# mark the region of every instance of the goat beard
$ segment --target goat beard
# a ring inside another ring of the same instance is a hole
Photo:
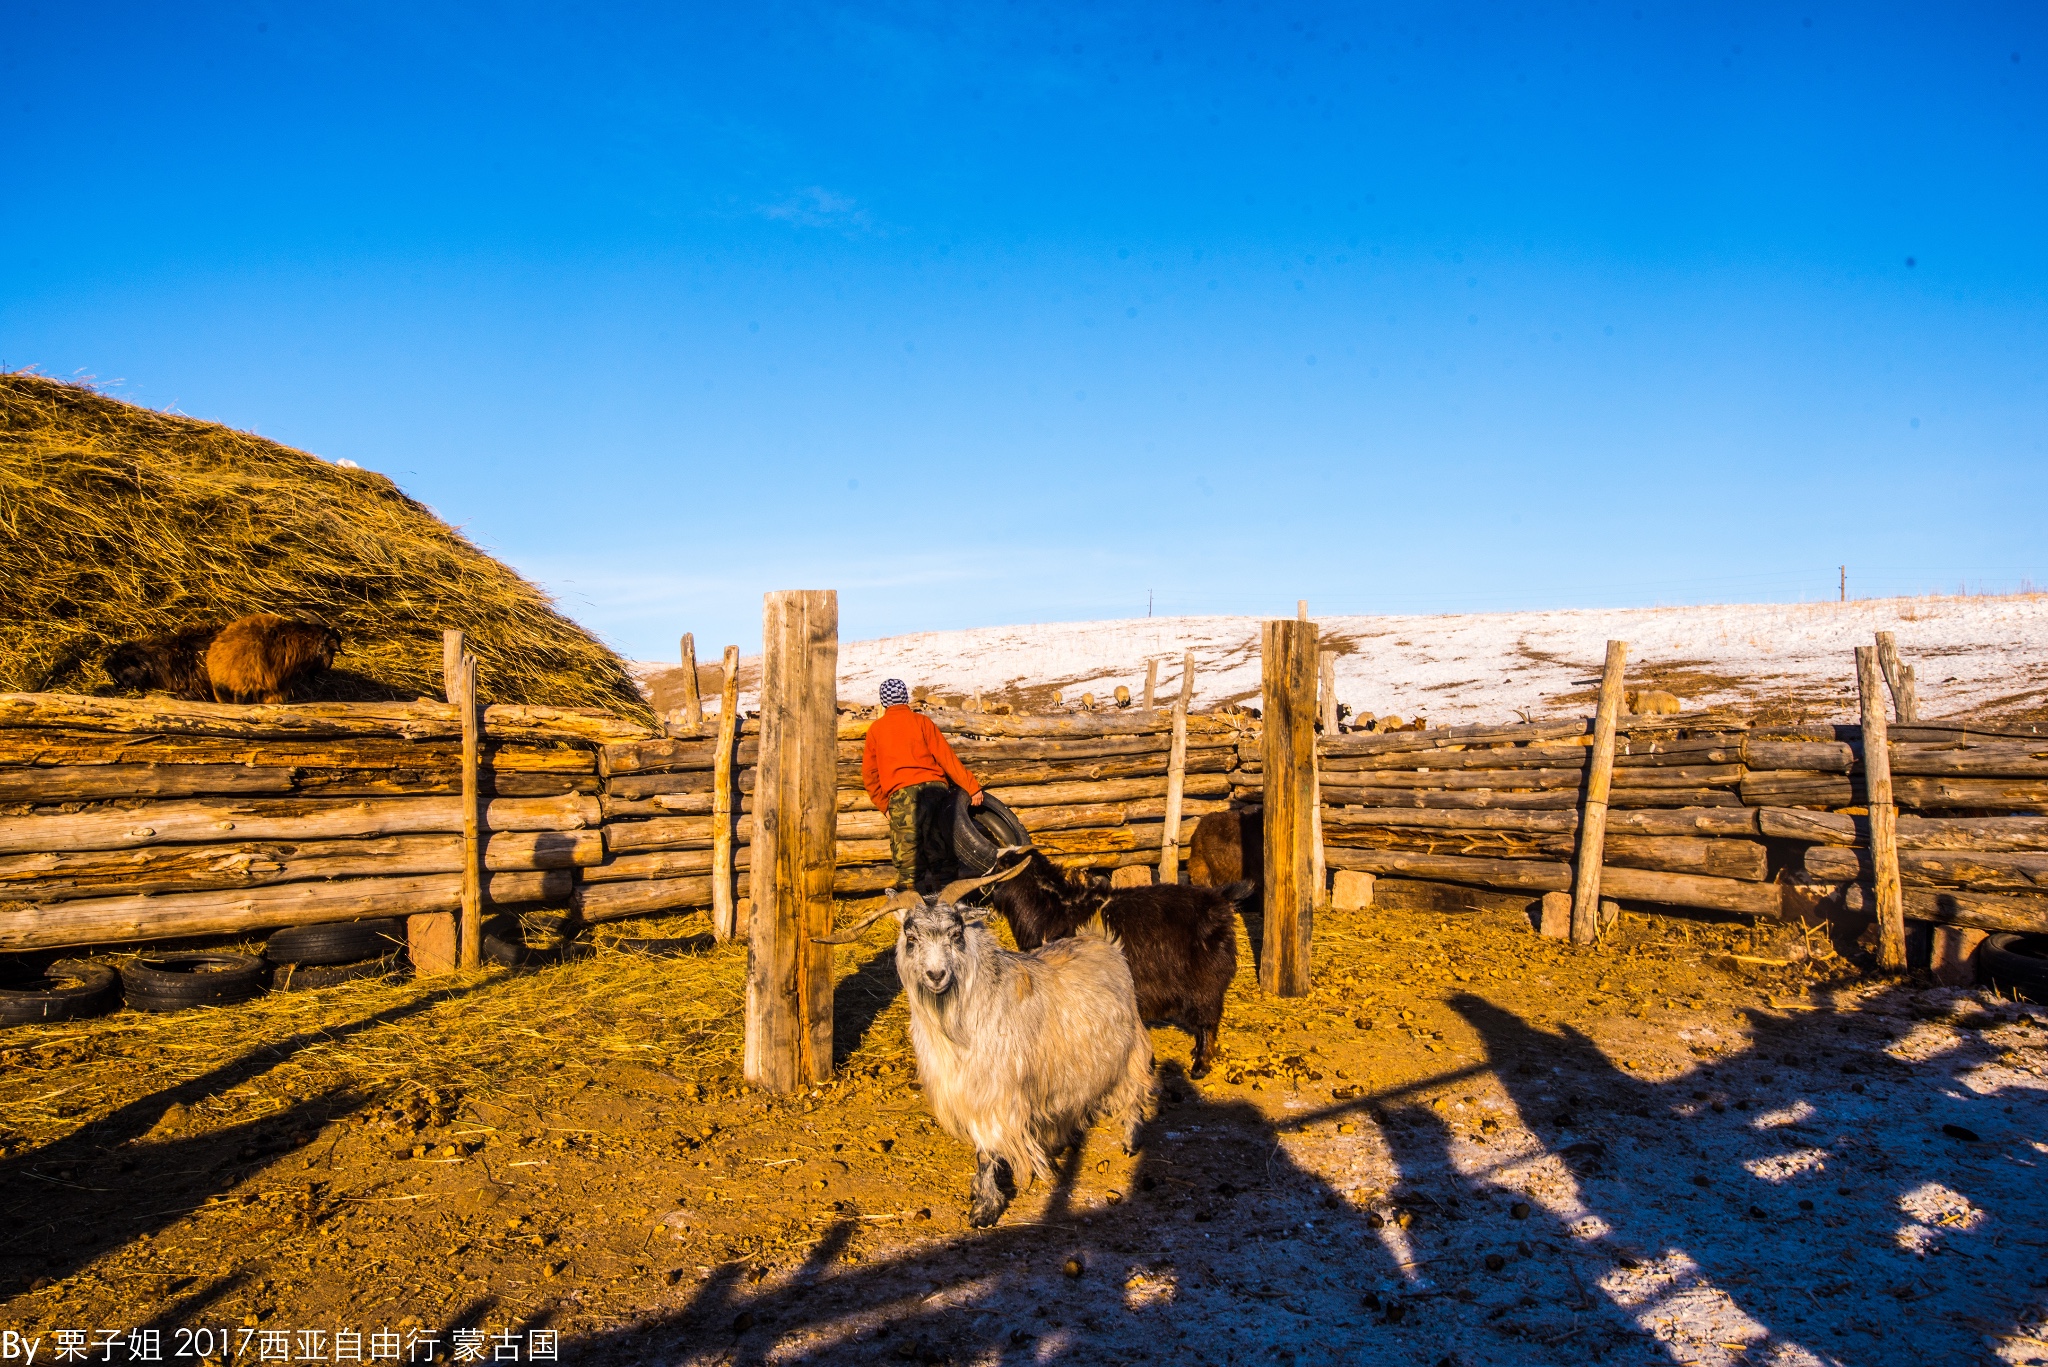
[[[898,954],[899,979],[903,981],[913,1009],[921,1008],[928,1017],[934,1021],[948,1042],[957,1048],[966,1049],[970,1041],[959,1023],[966,1010],[961,1004],[964,990],[968,988],[973,974],[972,956],[966,956],[945,991],[934,994],[924,986],[920,975],[905,975],[902,957]]]

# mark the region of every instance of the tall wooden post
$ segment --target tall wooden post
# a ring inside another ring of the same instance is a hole
[[[1300,619],[1266,621],[1262,635],[1264,820],[1264,927],[1259,977],[1262,989],[1279,996],[1303,995],[1309,988],[1315,887],[1313,882],[1315,806],[1316,627]]]
[[[1195,660],[1193,650],[1187,650],[1184,655],[1179,701],[1184,712],[1191,712],[1194,686]]]
[[[1576,943],[1592,943],[1597,939],[1600,921],[1600,890],[1604,851],[1604,836],[1614,759],[1615,737],[1622,700],[1627,643],[1609,640],[1599,697],[1580,832],[1571,917],[1571,939]]]
[[[1904,922],[1898,856],[1896,815],[1889,762],[1888,727],[1884,713],[1877,649],[1861,646],[1855,650],[1861,708],[1863,756],[1870,829],[1878,935],[1877,963],[1885,971],[1901,971],[1906,967]]]
[[[1308,621],[1307,602],[1305,599],[1297,600],[1297,620],[1302,621]]]
[[[738,933],[734,860],[735,833],[733,819],[734,778],[738,727],[738,646],[730,645],[724,648],[720,713],[714,755],[713,781],[712,874],[712,923],[715,940],[724,942]]]
[[[699,680],[693,633],[686,633],[682,636],[680,650],[684,689],[684,725],[690,736],[701,735],[703,719]]]
[[[829,1078],[832,1067],[832,948],[814,940],[831,932],[836,829],[835,797],[837,758],[836,670],[838,649],[836,593],[827,589],[769,593],[765,604],[759,765],[755,792],[756,832],[751,861],[751,918],[744,1070],[749,1082],[771,1092],[786,1093]]]
[[[1155,698],[1158,670],[1158,658],[1152,658],[1147,661],[1145,682],[1142,703],[1144,709],[1149,712],[1155,709]]]
[[[1163,886],[1177,884],[1179,879],[1179,857],[1178,853],[1185,778],[1187,727],[1185,701],[1178,701],[1173,708],[1171,738],[1162,838],[1162,851],[1158,879]]]
[[[481,718],[476,698],[476,659],[465,650],[459,649],[459,696],[457,700],[462,733],[462,774],[463,862],[461,896],[461,924],[459,928],[459,967],[465,971],[475,971],[481,967],[481,924],[483,913],[483,886],[480,775]]]
[[[1917,723],[1917,692],[1912,668],[1903,664],[1897,651],[1894,632],[1877,632],[1876,637],[1878,663],[1893,703],[1893,721],[1903,725]]]

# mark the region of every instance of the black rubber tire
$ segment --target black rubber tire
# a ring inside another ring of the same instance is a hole
[[[2048,936],[2007,934],[1994,934],[1984,939],[1978,950],[1979,978],[2001,992],[2018,994],[2038,1004],[2048,1004]]]
[[[403,954],[391,953],[380,958],[339,965],[283,965],[274,974],[272,985],[274,990],[308,990],[355,981],[391,976],[400,972],[407,966]]]
[[[525,942],[522,924],[516,915],[503,913],[487,918],[482,924],[480,938],[480,956],[483,961],[507,967],[519,967],[528,961],[529,951]]]
[[[1001,847],[1028,846],[1032,843],[1029,835],[1015,816],[1001,801],[986,793],[979,808],[973,805],[964,790],[954,792],[953,831],[954,854],[963,877],[979,877],[993,871]]]
[[[247,1001],[262,992],[269,967],[262,959],[248,955],[199,951],[144,955],[120,969],[125,1000],[132,1009],[164,1013],[201,1005],[225,1005]]]
[[[266,943],[264,957],[273,963],[306,966],[348,964],[383,958],[406,944],[405,925],[394,917],[344,922],[311,924],[287,927],[274,932]]]
[[[44,972],[0,985],[0,1024],[22,1024],[79,1019],[104,1014],[119,1001],[118,978],[112,966],[83,960],[65,959],[52,962]]]

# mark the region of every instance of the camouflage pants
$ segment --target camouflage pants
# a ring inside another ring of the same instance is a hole
[[[897,871],[897,888],[917,889],[920,870],[920,836],[933,834],[927,828],[938,819],[950,794],[950,786],[942,780],[909,785],[890,795],[887,813],[890,837],[891,855]]]

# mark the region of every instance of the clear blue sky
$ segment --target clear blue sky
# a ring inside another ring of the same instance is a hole
[[[2048,6],[2014,5],[923,6],[87,5],[0,0],[0,101],[11,137],[0,229],[0,366],[91,377],[131,400],[219,420],[390,474],[633,656],[670,659],[678,631],[757,649],[762,590],[836,586],[847,638],[976,624],[1115,616],[1186,612],[1429,611],[1832,596],[1839,562],[1862,593],[2048,581]]]

